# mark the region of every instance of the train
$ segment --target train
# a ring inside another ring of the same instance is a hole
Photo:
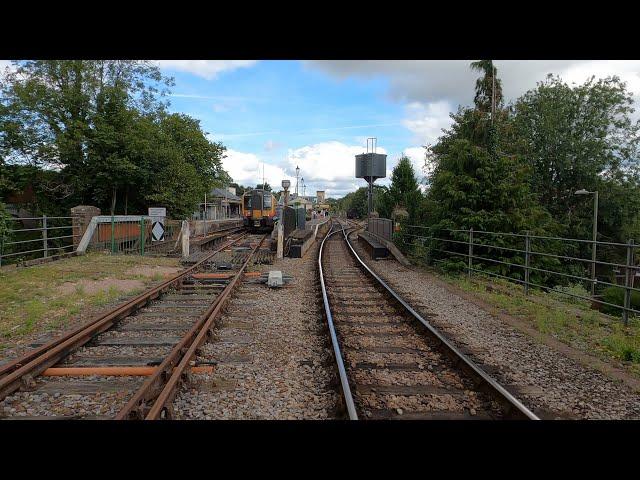
[[[272,231],[277,218],[276,208],[277,206],[277,200],[273,193],[267,190],[259,189],[253,189],[242,194],[242,214],[244,227],[252,231]]]

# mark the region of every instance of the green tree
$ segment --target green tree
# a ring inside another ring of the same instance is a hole
[[[272,188],[268,182],[263,183],[265,184],[258,184],[256,185],[256,189],[263,189],[268,191],[272,191]]]
[[[596,80],[592,77],[581,85],[569,86],[558,77],[549,75],[545,81],[539,82],[536,88],[527,92],[516,102],[514,124],[524,160],[531,167],[530,184],[539,201],[565,228],[562,235],[588,239],[591,235],[592,203],[573,193],[579,189],[596,190],[600,191],[600,206],[602,210],[599,228],[604,237],[626,242],[627,226],[637,224],[638,206],[638,169],[640,133],[640,123],[631,121],[633,99],[625,84],[615,77]]]
[[[392,172],[390,188],[382,195],[380,202],[380,216],[388,218],[392,218],[394,211],[405,210],[408,215],[407,221],[410,225],[418,222],[422,205],[423,197],[420,191],[413,166],[409,158],[402,155]]]
[[[7,75],[2,81],[0,87],[2,94],[0,121],[2,129],[2,152],[6,161],[13,163],[29,163],[46,167],[55,167],[60,170],[62,181],[72,189],[74,202],[90,202],[92,193],[86,186],[91,183],[89,163],[103,161],[114,167],[113,177],[122,173],[122,152],[114,153],[118,138],[108,138],[109,132],[99,131],[103,127],[110,127],[114,135],[120,135],[122,129],[116,128],[123,118],[107,119],[108,114],[119,115],[125,110],[131,109],[143,114],[153,115],[163,111],[166,105],[162,98],[172,80],[161,75],[159,68],[150,61],[100,60],[43,60],[16,62],[16,71]],[[91,142],[102,143],[107,156],[90,160],[89,155],[97,151],[89,146]]]
[[[486,71],[483,80],[477,83],[475,109],[460,108],[456,114],[452,114],[453,124],[431,149],[435,163],[425,204],[425,214],[429,226],[439,235],[444,235],[446,230],[470,229],[494,232],[521,232],[528,230],[534,233],[546,233],[553,229],[553,223],[548,213],[538,205],[528,183],[529,170],[516,152],[517,139],[514,135],[513,121],[507,109],[497,108],[491,123],[483,113],[486,109]],[[478,243],[492,243],[509,248],[513,248],[506,239],[478,238]],[[468,241],[467,234],[461,232],[445,233],[456,241]],[[508,259],[513,256],[499,250],[493,253],[499,258]],[[506,273],[505,267],[493,264],[488,268]],[[460,246],[445,244],[447,250],[461,250]]]

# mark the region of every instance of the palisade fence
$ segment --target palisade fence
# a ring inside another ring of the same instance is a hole
[[[423,261],[430,265],[437,264],[447,270],[466,270],[469,276],[474,272],[504,279],[523,285],[525,295],[533,287],[588,301],[599,306],[611,307],[621,312],[626,326],[630,314],[640,314],[640,310],[632,308],[631,296],[640,298],[640,266],[635,262],[639,249],[632,239],[626,244],[613,242],[597,241],[538,235],[483,231],[471,229],[435,229],[431,227],[404,224],[402,231],[394,234],[395,243],[410,257]],[[605,301],[601,294],[604,289],[613,287],[624,293],[621,305]],[[590,297],[576,294],[562,287],[574,282],[589,286],[595,294]],[[596,251],[595,269],[596,275],[592,277],[593,260],[591,256],[595,245]]]
[[[74,240],[80,236],[77,225],[73,226],[72,217],[42,216],[43,217],[8,218],[9,227],[4,235],[0,235],[0,265],[17,264],[37,259],[57,257],[74,253]]]
[[[180,233],[182,221],[164,219],[164,239],[155,241],[152,230],[155,223],[152,218],[144,216],[116,216],[94,216],[92,222],[96,223],[94,228],[88,227],[87,244],[81,247],[87,251],[96,251],[109,252],[115,254],[137,254],[142,255],[155,253],[160,254],[174,250],[176,242]]]

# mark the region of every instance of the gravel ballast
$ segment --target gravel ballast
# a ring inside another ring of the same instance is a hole
[[[192,375],[189,382],[183,385],[173,404],[176,419],[324,419],[334,417],[338,398],[333,383],[333,358],[327,342],[326,329],[317,297],[318,291],[316,263],[318,244],[316,243],[302,259],[285,258],[270,265],[255,266],[262,271],[279,270],[294,278],[286,288],[272,289],[263,284],[245,281],[239,287],[222,317],[212,339],[204,345],[196,361],[201,363],[216,362],[213,374]]]
[[[360,257],[382,278],[420,313],[428,321],[442,332],[499,382],[518,397],[529,408],[542,418],[605,419],[640,419],[640,394],[625,384],[577,361],[509,325],[472,302],[461,297],[444,288],[431,274],[414,266],[404,267],[394,259],[372,261],[352,234],[351,242]]]

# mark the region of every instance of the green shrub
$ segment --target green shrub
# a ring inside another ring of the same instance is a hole
[[[590,301],[574,297],[573,295],[589,298],[590,294],[581,284],[573,284],[566,286],[558,286],[548,294],[553,298],[565,302],[587,307],[590,305]]]
[[[623,306],[624,302],[624,287],[614,287],[612,286],[605,289],[602,295],[603,301],[611,304]],[[631,309],[640,310],[640,292],[635,291],[631,291]],[[602,310],[603,312],[614,315],[621,315],[622,310],[608,305],[603,305]]]

